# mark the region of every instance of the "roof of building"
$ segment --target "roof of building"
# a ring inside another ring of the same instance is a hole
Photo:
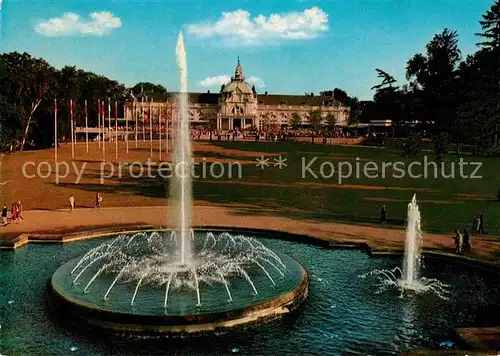
[[[331,97],[327,96],[319,96],[297,95],[291,95],[269,94],[259,94],[258,97],[258,103],[266,105],[306,105],[315,106],[328,105],[332,105],[333,101]]]
[[[253,95],[253,92],[250,86],[243,80],[234,80],[224,86],[222,90],[222,93],[232,93],[236,90],[238,89],[241,93],[245,94],[249,94]]]
[[[301,106],[299,105],[319,106],[323,105],[330,106],[334,104],[333,98],[326,96],[291,95],[269,94],[258,94],[257,99],[259,104],[264,105],[294,105]],[[201,92],[191,92],[189,94],[190,102],[200,104],[210,104],[214,105],[217,104],[221,95],[220,93]],[[154,94],[147,97],[147,102],[152,98],[154,102],[163,102],[174,99],[180,93],[176,92],[170,92],[167,94]]]

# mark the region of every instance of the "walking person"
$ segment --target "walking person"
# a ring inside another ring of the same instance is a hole
[[[20,199],[17,203],[18,217],[18,218],[20,221],[24,220],[22,213],[23,213],[23,207],[21,202]]]
[[[17,223],[18,223],[18,212],[17,203],[15,202],[13,202],[11,206],[11,221]]]
[[[380,211],[380,219],[381,223],[387,223],[387,214],[386,207],[387,206],[383,205]]]
[[[97,191],[96,196],[96,209],[100,209],[102,207],[101,203],[102,205],[102,199],[103,199],[99,191],[98,193]]]
[[[482,212],[479,216],[479,220],[478,231],[479,234],[485,234],[484,225],[484,215]]]
[[[2,218],[3,225],[6,226],[8,225],[7,218],[7,205],[5,204],[4,203],[1,216]]]
[[[75,199],[73,194],[71,194],[69,198],[70,208],[69,213],[73,212],[74,209]]]
[[[470,252],[471,250],[470,241],[470,237],[469,233],[467,229],[464,229],[463,234],[463,252]]]
[[[455,230],[455,236],[454,234],[453,238],[455,242],[455,251],[457,254],[461,254],[462,253],[463,245],[463,237],[461,233],[460,233],[458,229]]]

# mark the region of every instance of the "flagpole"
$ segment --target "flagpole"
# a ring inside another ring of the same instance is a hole
[[[128,129],[128,115],[125,114],[126,109],[128,114],[128,110],[126,104],[124,106],[124,113],[126,124],[126,134],[125,138],[126,142],[126,152],[128,155],[129,151],[129,145],[128,138],[129,134]]]
[[[135,119],[135,146],[137,149],[138,145],[138,115],[137,106],[137,102],[134,98],[133,108],[133,112]]]
[[[167,110],[166,123],[166,154],[168,154],[169,150],[169,130],[168,132],[169,126],[169,111],[168,102],[167,100],[167,105],[166,112]],[[172,109],[170,107],[170,113],[172,113]]]
[[[71,135],[72,153],[72,158],[74,158],[74,131],[73,114],[73,102],[71,98],[70,101],[70,115],[71,131]]]
[[[101,145],[101,136],[100,138],[101,132],[101,105],[100,100],[99,98],[97,103],[98,117],[98,127],[97,125],[98,133],[98,146],[100,149]]]
[[[143,142],[145,142],[145,125],[144,108],[144,97],[142,97],[141,108],[142,125],[143,137]]]
[[[118,112],[117,101],[115,101],[115,151],[116,149],[115,157],[117,161],[118,159]]]
[[[104,137],[105,133],[105,103],[104,99],[101,103],[101,108],[102,126],[102,133],[103,137],[102,142],[102,154],[103,162],[107,161],[106,160],[105,149],[105,141]]]
[[[153,116],[152,109],[153,99],[151,99],[149,112],[150,130],[150,156],[152,159],[153,155],[153,128],[152,124],[153,120]]]
[[[87,100],[85,100],[85,117],[86,135],[86,152],[88,155],[89,151],[88,136],[88,115]]]
[[[58,171],[58,137],[57,132],[58,134],[57,119],[57,100],[58,99],[54,98],[54,149],[55,147],[54,156],[55,164],[56,180],[56,184],[58,184],[58,176],[59,178]]]
[[[162,117],[161,118],[162,111],[162,107],[160,103],[159,112],[158,128],[159,136],[159,159],[161,163],[162,155],[162,143],[161,145],[162,139],[162,131],[161,127]]]
[[[111,102],[109,96],[108,98],[108,133],[109,141],[111,142],[112,137],[111,136]]]

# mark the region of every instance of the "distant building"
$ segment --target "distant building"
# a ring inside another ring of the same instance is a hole
[[[242,67],[238,58],[235,73],[230,82],[222,86],[219,93],[189,93],[190,101],[189,116],[192,125],[205,124],[211,121],[214,128],[219,130],[246,129],[257,128],[263,130],[271,128],[289,127],[293,113],[297,113],[301,119],[300,125],[308,125],[309,114],[314,110],[320,110],[325,123],[327,115],[334,115],[338,126],[347,126],[347,121],[349,114],[349,110],[331,97],[324,96],[292,95],[258,94],[245,80]],[[134,121],[136,116],[140,119],[144,114],[147,118],[150,105],[153,113],[153,122],[157,121],[161,106],[162,116],[162,121],[176,117],[178,109],[176,99],[177,93],[169,93],[165,95],[142,99],[140,95],[133,103],[128,104],[126,115],[127,119]]]

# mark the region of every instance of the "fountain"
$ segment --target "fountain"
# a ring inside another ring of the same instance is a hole
[[[174,173],[170,181],[168,231],[141,232],[131,235],[124,234],[107,241],[61,266],[52,277],[50,291],[59,313],[76,321],[117,334],[136,335],[143,337],[188,336],[203,333],[224,332],[236,326],[259,323],[277,318],[296,308],[308,295],[308,274],[300,264],[286,255],[272,251],[255,238],[227,233],[195,232],[191,229],[192,199],[191,165],[192,155],[189,126],[186,55],[182,33],[179,33],[176,49],[177,63],[180,69],[181,89],[178,99],[180,111],[175,124],[175,139],[173,159]]]
[[[382,292],[391,287],[395,287],[401,291],[401,298],[405,291],[414,291],[418,293],[425,292],[431,292],[443,299],[447,299],[447,292],[448,286],[437,280],[419,276],[421,264],[421,250],[422,244],[421,217],[419,208],[417,203],[416,194],[414,194],[411,201],[408,205],[407,214],[407,226],[405,236],[405,244],[403,264],[402,269],[398,267],[390,270],[375,270],[360,276],[361,278],[365,278],[369,276],[377,276],[379,281],[379,285],[378,293]]]
[[[191,257],[191,250],[189,234],[191,226],[191,216],[192,186],[190,170],[189,168],[192,161],[192,152],[190,139],[189,120],[189,116],[188,111],[189,107],[187,81],[187,64],[183,36],[181,31],[178,37],[176,49],[177,64],[180,72],[180,91],[178,100],[179,104],[179,117],[176,123],[176,141],[174,146],[173,161],[173,166],[176,168],[170,183],[169,216],[169,226],[181,236],[181,251],[180,262],[184,266]]]
[[[404,283],[409,286],[418,283],[418,276],[420,265],[420,256],[422,239],[420,215],[419,207],[418,207],[416,199],[416,194],[414,194],[412,200],[408,205],[407,220],[407,225],[405,241],[405,247],[403,269]]]

